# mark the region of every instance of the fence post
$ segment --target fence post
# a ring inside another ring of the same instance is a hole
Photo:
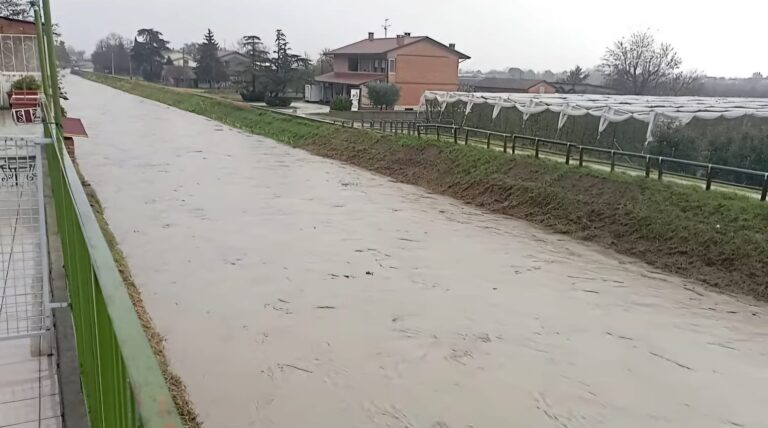
[[[663,157],[659,157],[658,166],[658,180],[661,181],[662,181],[663,173],[663,162],[664,158]]]
[[[705,190],[709,191],[711,189],[712,181],[712,174],[713,170],[711,164],[709,164],[707,168],[706,177],[706,181]]]
[[[646,156],[645,169],[645,174],[646,178],[649,178],[650,176],[650,156]]]
[[[582,146],[580,146],[579,151],[579,166],[581,167],[583,166],[584,152],[584,147]]]
[[[468,144],[469,132],[469,131],[467,128],[465,131],[465,136],[464,141],[466,146]]]
[[[503,152],[506,153],[507,153],[508,140],[508,136],[506,135],[504,135],[503,142]]]
[[[565,164],[568,165],[570,164],[571,150],[571,143],[568,143],[566,147],[566,153]]]
[[[765,201],[768,196],[768,173],[766,173],[764,179],[761,196],[761,201]]]
[[[515,154],[516,152],[516,147],[517,135],[513,135],[512,138],[512,154]]]
[[[538,159],[539,157],[539,144],[540,146],[539,138],[535,138],[535,158]]]
[[[486,148],[489,149],[490,149],[491,136],[490,131],[487,135],[486,144]]]
[[[416,127],[417,136],[420,140],[421,136],[421,126],[417,124]]]
[[[440,129],[439,125],[435,125],[436,135],[438,142],[440,139]]]
[[[610,154],[610,172],[614,172],[615,170],[615,151],[613,150],[611,150]]]
[[[458,128],[454,126],[453,129],[453,135],[454,143],[457,144],[458,144]]]

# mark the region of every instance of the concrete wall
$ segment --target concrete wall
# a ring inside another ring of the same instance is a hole
[[[426,90],[437,90],[454,91],[458,89],[459,80],[458,76],[459,60],[458,55],[429,40],[423,40],[390,52],[389,58],[396,58],[396,68],[395,73],[389,73],[389,81],[400,87],[401,95],[398,105],[402,107],[417,107],[421,97]]]

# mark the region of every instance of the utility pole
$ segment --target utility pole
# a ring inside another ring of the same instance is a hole
[[[114,46],[111,50],[111,73],[113,77],[115,73],[114,54]]]
[[[388,33],[388,29],[392,26],[389,23],[389,18],[386,18],[384,22],[384,25],[382,25],[383,30],[384,28],[384,34],[386,39]]]

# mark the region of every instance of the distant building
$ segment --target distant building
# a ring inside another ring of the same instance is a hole
[[[322,99],[327,102],[335,97],[343,95],[350,96],[350,89],[361,88],[361,106],[370,105],[366,93],[365,84],[372,82],[387,82],[397,85],[400,89],[400,98],[396,108],[404,109],[417,107],[424,92],[428,90],[457,91],[459,84],[458,74],[460,62],[470,57],[456,50],[454,44],[445,45],[427,36],[412,36],[408,32],[393,38],[375,38],[373,33],[369,33],[367,38],[343,47],[331,51],[334,63],[333,71],[314,78],[322,87]]]
[[[33,75],[39,80],[41,78],[38,60],[36,29],[35,22],[4,17],[0,17],[0,105],[5,107],[9,106],[8,94],[14,81],[26,75]]]
[[[488,77],[472,82],[467,80],[466,85],[473,92],[508,93],[539,93],[543,94],[550,93],[557,93],[556,87],[550,83],[544,80],[532,79],[521,79],[493,77]]]
[[[231,81],[240,81],[245,73],[250,69],[250,60],[248,56],[237,51],[232,51],[220,50],[218,53],[219,58],[224,66]]]

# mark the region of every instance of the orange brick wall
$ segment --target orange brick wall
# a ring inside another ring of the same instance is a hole
[[[396,58],[396,72],[389,75],[389,81],[400,87],[401,95],[398,105],[404,107],[417,107],[421,97],[426,90],[434,90],[454,91],[458,89],[458,76],[459,60],[458,55],[454,54],[442,47],[428,40],[424,40],[390,52],[389,58]]]
[[[528,90],[529,93],[556,93],[556,89],[552,85],[545,83],[540,83],[536,85],[535,85]]]

